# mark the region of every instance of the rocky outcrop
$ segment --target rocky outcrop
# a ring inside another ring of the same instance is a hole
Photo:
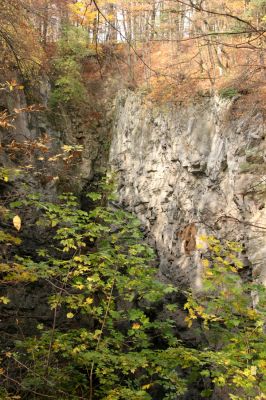
[[[13,179],[20,188],[20,182],[25,182],[36,192],[42,192],[51,199],[61,192],[71,191],[79,195],[83,188],[93,179],[94,175],[105,169],[108,158],[109,135],[111,127],[111,120],[106,117],[102,100],[97,101],[88,94],[88,100],[81,106],[53,109],[49,107],[50,86],[48,81],[44,79],[37,91],[35,99],[27,99],[23,90],[2,90],[0,98],[0,111],[9,114],[9,126],[2,128],[0,125],[0,168],[12,170],[19,169],[21,173]]]
[[[48,82],[44,82],[40,88],[38,97],[43,107],[36,107],[36,112],[25,112],[32,103],[25,95],[23,90],[14,90],[9,93],[2,90],[0,97],[0,111],[6,111],[12,118],[8,119],[13,125],[4,129],[0,127],[0,178],[1,208],[0,232],[4,231],[16,236],[16,231],[11,220],[7,220],[3,215],[4,206],[8,206],[11,202],[23,200],[31,193],[39,193],[46,201],[54,201],[63,192],[71,191],[82,198],[81,193],[91,180],[104,169],[108,158],[108,148],[106,144],[112,121],[106,119],[105,114],[98,113],[99,103],[88,101],[79,112],[75,110],[67,112],[62,109],[60,114],[45,108],[47,104],[50,90]],[[21,282],[13,282],[9,285],[2,284],[0,290],[0,297],[4,296],[11,300],[8,304],[0,303],[0,347],[13,346],[14,340],[23,339],[27,336],[32,336],[38,332],[36,326],[40,323],[50,327],[53,322],[53,314],[48,303],[48,298],[53,292],[53,287],[45,281],[27,282]],[[18,213],[22,222],[21,230],[18,235],[22,241],[20,246],[14,247],[1,242],[0,257],[2,263],[10,263],[14,256],[30,257],[34,260],[38,260],[38,250],[42,247],[47,247],[51,239],[51,232],[43,227],[38,223],[39,217],[38,211],[33,212],[32,208],[24,207],[12,211]],[[2,170],[7,175],[7,179],[2,179]],[[94,113],[90,110],[95,108]]]
[[[200,287],[201,283],[201,259],[203,250],[196,248],[202,234],[210,234],[227,239],[240,241],[245,245],[244,264],[254,277],[266,283],[266,269],[264,261],[266,256],[266,215],[265,200],[266,196],[265,131],[263,116],[254,106],[246,115],[237,116],[234,112],[234,102],[217,98],[203,99],[195,104],[183,106],[169,106],[164,111],[148,105],[141,97],[133,92],[122,91],[116,99],[114,115],[113,138],[110,154],[110,162],[118,178],[119,203],[137,215],[145,226],[149,240],[157,249],[160,261],[160,275],[178,285]]]

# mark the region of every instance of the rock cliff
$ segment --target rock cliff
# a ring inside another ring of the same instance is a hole
[[[110,154],[110,161],[112,168],[117,174],[119,184],[118,191],[120,205],[135,213],[139,217],[146,229],[149,240],[157,249],[160,261],[160,275],[178,285],[200,288],[201,282],[201,266],[200,259],[204,250],[196,248],[202,234],[210,234],[218,237],[242,242],[245,248],[243,258],[246,274],[252,274],[254,278],[266,283],[266,269],[264,260],[266,256],[266,202],[265,129],[263,115],[254,105],[244,116],[235,112],[237,99],[232,101],[219,98],[203,98],[195,104],[167,107],[163,110],[146,104],[142,97],[133,92],[121,91],[116,100],[114,113],[113,136]]]

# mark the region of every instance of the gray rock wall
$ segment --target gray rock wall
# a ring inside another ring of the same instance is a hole
[[[233,115],[233,102],[219,98],[207,99],[190,106],[168,107],[164,111],[147,105],[142,98],[133,92],[122,91],[116,99],[114,115],[113,138],[110,154],[110,163],[118,178],[119,203],[137,215],[147,229],[149,240],[157,248],[160,261],[160,275],[179,285],[201,288],[201,266],[200,259],[204,250],[197,250],[195,246],[200,240],[201,234],[211,234],[221,238],[241,241],[245,246],[244,263],[253,276],[266,284],[266,215],[265,200],[266,196],[265,131],[263,116],[254,108],[240,118]]]

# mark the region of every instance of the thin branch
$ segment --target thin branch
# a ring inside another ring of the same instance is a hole
[[[249,21],[245,20],[238,16],[231,13],[225,12],[227,13],[212,10],[203,8],[202,3],[202,1],[200,5],[196,5],[192,0],[188,3],[184,2],[186,1],[179,0],[175,0],[176,2],[186,6],[194,9],[199,12],[204,12],[208,14],[224,17],[230,18],[235,20],[246,25],[250,27],[252,31],[256,32],[258,31],[256,27],[252,25]]]
[[[225,219],[230,219],[240,224],[247,226],[253,227],[264,231],[265,230],[266,232],[266,226],[254,224],[247,221],[239,220],[238,218],[228,215],[221,215],[215,222],[215,224]]]
[[[190,36],[186,38],[178,39],[170,39],[166,38],[158,39],[152,39],[149,41],[154,42],[186,42],[196,40],[207,37],[224,36],[236,36],[246,34],[250,34],[251,32],[246,30],[240,31],[242,32],[229,31],[213,32],[203,33],[196,36]],[[265,30],[257,30],[256,32],[252,32],[252,34],[259,34],[257,38],[263,36],[266,32]]]

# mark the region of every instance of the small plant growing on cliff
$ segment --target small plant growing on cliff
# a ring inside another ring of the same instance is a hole
[[[220,89],[219,93],[220,97],[221,97],[225,99],[233,99],[235,97],[240,95],[239,91],[236,88],[232,87],[226,87],[228,88],[224,88]]]

